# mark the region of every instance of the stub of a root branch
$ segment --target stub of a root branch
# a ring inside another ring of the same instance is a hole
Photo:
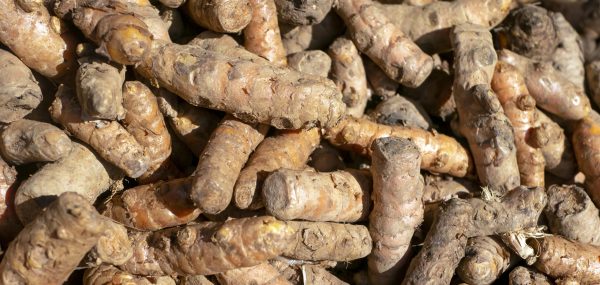
[[[532,265],[535,261],[537,257],[533,248],[527,243],[527,239],[532,238],[540,238],[549,235],[544,233],[545,227],[541,226],[542,227],[534,227],[512,232],[504,233],[499,235],[504,243],[509,247],[520,257],[526,261],[528,265]]]

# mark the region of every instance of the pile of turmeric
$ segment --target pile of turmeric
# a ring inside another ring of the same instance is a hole
[[[187,285],[497,284],[600,284],[600,116],[596,110],[600,101],[600,0],[168,0],[0,0],[0,284]]]

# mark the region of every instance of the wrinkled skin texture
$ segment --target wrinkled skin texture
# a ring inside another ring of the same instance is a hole
[[[102,120],[90,121],[86,121],[81,118],[81,109],[73,96],[73,92],[64,86],[61,86],[57,92],[56,97],[50,109],[50,113],[54,121],[62,125],[74,136],[92,147],[104,159],[121,169],[128,176],[135,178],[139,177],[147,171],[150,165],[149,157],[144,155],[144,148],[122,125],[115,121],[106,121]]]
[[[371,180],[368,173],[350,169],[327,173],[318,173],[311,169],[299,170],[280,169],[267,177],[262,188],[262,195],[266,210],[272,215],[283,220],[290,220],[299,219],[313,221],[355,222],[365,219],[369,213],[370,205]]]
[[[372,241],[367,228],[361,225],[356,225],[336,223],[319,222],[287,221],[287,226],[292,228],[294,232],[294,239],[289,241],[282,254],[283,256],[295,259],[304,260],[312,260],[349,261],[365,257],[372,251]]]
[[[467,200],[453,199],[442,205],[439,213],[430,230],[418,255],[413,259],[402,284],[422,284],[426,281],[432,284],[449,284],[454,272],[465,252],[468,237],[485,236],[518,230],[536,225],[540,214],[546,203],[546,196],[543,188],[536,188],[528,189],[524,187],[519,187],[507,193],[501,201],[487,201],[476,198]]]
[[[469,238],[465,251],[465,256],[461,261],[457,269],[457,273],[461,279],[469,284],[491,284],[512,265],[517,263],[518,259],[502,241],[496,238],[487,236]]]
[[[83,284],[86,285],[155,285],[176,285],[175,280],[168,276],[154,277],[144,277],[136,276],[120,270],[114,266],[106,265],[100,265],[100,266],[87,269],[84,274],[83,279]]]
[[[256,54],[279,66],[285,66],[287,63],[286,52],[282,42],[281,36],[277,19],[277,13],[274,0],[249,0],[252,11],[252,19],[244,30],[244,46],[247,50]]]
[[[68,136],[61,130],[51,124],[29,120],[22,119],[12,123],[1,132],[0,137],[0,151],[5,159],[12,164],[18,165],[35,162],[53,162],[66,156],[72,151],[72,143]]]
[[[221,273],[217,274],[217,279],[221,285],[292,285],[277,269],[267,263],[262,263],[253,267],[249,267],[234,269]]]
[[[234,190],[235,182],[248,158],[254,150],[263,139],[269,127],[261,124],[248,124],[227,115],[213,133],[206,147],[200,156],[198,165],[194,174],[190,196],[192,200],[202,211],[211,214],[216,214],[224,210],[231,202]]]
[[[460,132],[467,140],[475,162],[475,166],[480,181],[483,186],[488,186],[493,191],[502,195],[519,185],[519,170],[517,162],[517,150],[515,144],[515,136],[509,120],[505,114],[499,100],[491,89],[490,85],[497,59],[490,32],[485,27],[467,24],[455,27],[451,34],[451,38],[455,51],[455,60],[454,64],[455,74],[453,91],[458,113]]]
[[[492,79],[491,85],[497,96],[503,108],[505,113],[511,124],[514,132],[517,160],[520,176],[520,184],[524,186],[533,187],[537,186],[544,187],[544,180],[545,162],[542,150],[532,145],[528,142],[531,131],[540,126],[539,122],[536,116],[535,99],[529,95],[523,77],[516,68],[504,62],[500,62],[496,65],[494,75]]]
[[[238,56],[242,59],[258,59],[254,53],[249,52],[244,48],[241,47],[235,39],[231,36],[224,34],[211,31],[206,31],[199,34],[194,38],[187,43],[187,45],[191,45],[202,48],[208,50],[223,53],[227,53]]]
[[[53,203],[36,219],[24,228],[8,248],[0,265],[0,279],[3,284],[62,284],[76,267],[85,254],[94,246],[104,231],[105,227],[101,217],[85,198],[75,193],[68,192],[63,194]]]
[[[75,82],[76,82],[76,90],[78,101],[81,106],[84,115],[91,118],[100,119],[116,120],[124,118],[125,112],[122,103],[123,99],[122,94],[122,87],[125,80],[125,69],[124,67],[109,63],[97,57],[88,57],[80,60],[82,62],[77,70]]]
[[[178,227],[152,232],[142,232],[132,233],[130,237],[134,246],[134,256],[124,265],[119,266],[120,269],[137,275],[161,276],[168,275],[209,275],[227,271],[232,269],[257,265],[281,254],[293,239],[294,233],[291,228],[284,223],[271,217],[256,217],[230,220],[224,223],[203,222],[198,224]]]
[[[436,132],[431,132],[420,129],[400,126],[388,126],[375,123],[367,119],[347,118],[335,127],[326,130],[325,136],[332,145],[364,155],[369,154],[369,149],[373,141],[382,137],[397,137],[409,139],[415,143],[421,152],[422,159],[421,168],[427,170],[437,173],[447,173],[454,176],[463,177],[470,173],[473,169],[473,164],[467,150],[457,141],[453,138]],[[516,182],[518,183],[518,173]]]
[[[303,265],[307,274],[308,272],[308,265],[304,264],[292,265],[294,261],[283,257],[278,257],[278,258],[270,260],[269,263],[272,266],[283,275],[286,279],[294,284],[300,284],[303,279],[301,270]],[[323,261],[323,263],[333,264],[334,266],[337,262]]]
[[[225,111],[248,122],[258,122],[272,125],[278,128],[297,129],[307,125],[331,126],[339,122],[345,111],[345,107],[334,84],[328,80],[303,74],[284,68],[275,67],[263,59],[238,47],[225,47],[221,44],[206,48],[195,45],[157,44],[140,68],[144,76],[150,79],[156,79],[160,85],[181,97],[192,105]],[[189,80],[192,74],[194,80]]]
[[[320,132],[318,128],[307,130],[281,131],[277,135],[267,138],[261,142],[249,158],[244,168],[239,174],[235,187],[234,199],[235,205],[242,209],[250,208],[254,209],[262,207],[262,200],[260,191],[263,187],[263,183],[269,174],[281,168],[299,170],[304,168],[308,160],[310,155],[320,142]]]
[[[600,233],[594,229],[600,228],[600,215],[598,210],[583,188],[573,185],[567,186],[551,185],[547,191],[548,197],[548,205],[544,211],[547,219],[549,228],[552,233],[563,236],[569,239],[583,243],[595,245],[600,245]]]
[[[15,183],[17,174],[16,170],[8,165],[0,158],[0,242],[4,245],[8,244],[18,233],[23,228],[16,214],[14,203],[14,198],[16,187]]]
[[[127,130],[143,148],[144,156],[148,158],[149,162],[149,169],[139,178],[143,183],[154,182],[160,180],[169,179],[168,171],[162,170],[169,167],[170,162],[168,159],[171,154],[171,138],[166,126],[166,124],[158,106],[157,100],[151,90],[142,83],[138,81],[127,81],[123,87],[123,105],[127,112],[125,117],[122,122],[124,126]]]
[[[252,18],[252,7],[249,0],[187,0],[186,2],[185,9],[189,16],[198,24],[215,32],[228,33],[235,33],[240,31],[250,23]]]
[[[552,13],[551,15],[557,34],[559,41],[559,45],[552,56],[552,63],[556,70],[573,83],[584,89],[585,73],[584,62],[583,45],[582,41],[578,33],[564,17],[561,13]]]
[[[307,51],[303,51],[295,53],[288,55],[288,66],[293,69],[300,72],[322,77],[327,77],[331,68],[332,64],[332,60],[328,54],[320,50],[311,50]]]
[[[574,151],[580,170],[585,176],[586,190],[596,207],[600,207],[600,116],[594,110],[588,116],[578,122],[575,126],[573,132],[572,139]]]
[[[191,179],[187,178],[183,178],[164,182],[163,181],[152,184],[141,185],[124,191],[115,195],[111,199],[106,205],[106,210],[103,214],[128,227],[143,231],[152,231],[175,226],[186,224],[196,219],[202,213],[195,206],[188,196],[191,186]]]
[[[187,276],[181,277],[179,278],[180,284],[181,285],[214,285],[216,284],[212,282],[202,275],[195,275],[191,276]]]
[[[598,55],[596,48],[597,46],[596,41],[600,33],[600,15],[597,11],[600,6],[600,2],[596,0],[583,1],[579,0],[574,1],[556,0],[543,0],[543,6],[550,10],[563,14],[565,18],[569,21],[572,26],[580,32],[586,46],[585,49],[586,59],[590,59],[594,58]]]
[[[86,146],[77,143],[73,143],[73,148],[70,154],[55,162],[44,166],[20,185],[15,195],[15,207],[20,220],[26,225],[30,222],[46,207],[62,193],[68,191],[75,191],[90,202],[94,202],[100,194],[111,187],[120,174],[117,170],[103,161]]]
[[[377,6],[366,0],[339,0],[336,7],[336,11],[344,21],[357,48],[368,56],[392,79],[409,87],[418,87],[429,75],[433,67],[433,59],[426,54],[407,36],[388,19]]]
[[[568,278],[556,279],[555,282],[558,285],[579,285],[581,284],[576,278],[566,277]]]
[[[4,75],[0,79],[0,122],[5,123],[9,123],[24,117],[39,105],[42,100],[43,95],[37,81],[34,77],[30,69],[14,55],[7,51],[0,49],[0,73]]]
[[[88,252],[80,264],[84,264],[90,267],[105,264],[119,265],[124,263],[132,257],[133,251],[131,243],[128,237],[128,231],[124,226],[109,219],[102,219],[105,227],[102,235],[95,246]]]
[[[396,27],[401,30],[421,48],[429,54],[449,51],[452,47],[448,37],[450,30],[453,26],[468,23],[484,26],[487,30],[500,23],[508,14],[512,0],[457,0],[455,1],[438,1],[422,7],[417,7],[405,5],[386,4],[375,4],[390,20]]]
[[[234,191],[234,201],[236,206],[241,209],[257,209],[263,207],[260,190],[266,177],[275,170],[283,168],[290,169],[301,169],[305,167],[310,155],[319,143],[321,137],[319,128],[313,128],[308,130],[304,129],[287,131],[280,131],[275,135],[266,139],[258,145],[255,152],[250,157],[243,170],[241,171],[236,183]],[[289,66],[298,71],[324,77],[328,75],[322,69],[330,70],[328,66],[324,69],[322,65],[326,65],[331,62],[328,57],[324,52],[318,51],[310,51],[293,54],[289,58]]]
[[[580,284],[598,284],[600,281],[600,262],[597,257],[600,256],[600,248],[596,246],[574,242],[559,236],[548,236],[541,238],[528,240],[527,243],[534,249],[537,259],[532,266],[549,276],[555,279],[564,278],[571,278],[580,282]]]
[[[549,278],[543,274],[531,269],[521,266],[519,266],[510,272],[509,277],[509,285],[549,285],[553,284]]]
[[[0,42],[5,45],[15,53],[27,66],[45,76],[50,78],[57,79],[70,72],[74,71],[76,67],[75,52],[75,46],[78,41],[73,33],[67,31],[62,22],[58,18],[51,16],[47,9],[41,5],[36,5],[33,10],[18,6],[19,1],[9,0],[1,0],[0,5],[2,8],[0,12]]]
[[[531,96],[535,99],[538,106],[543,109],[563,119],[570,120],[578,120],[584,117],[589,113],[591,109],[589,100],[580,86],[574,84],[561,74],[548,62],[537,62],[521,56],[508,50],[502,50],[498,52],[499,60],[513,65],[524,75],[526,84]]]
[[[532,141],[532,146],[540,147],[545,161],[545,169],[552,174],[565,179],[571,179],[578,171],[577,161],[575,157],[570,139],[565,135],[565,131],[555,122],[540,110],[536,110],[536,115],[540,123],[539,127],[533,130],[531,134]]]
[[[304,267],[306,274],[306,283],[309,284],[333,285],[349,285],[349,284],[339,279],[334,275],[330,273],[322,267],[317,265],[309,265]]]
[[[369,97],[367,86],[367,79],[364,66],[360,54],[353,42],[349,39],[344,37],[340,37],[328,48],[328,53],[332,60],[331,77],[341,91],[343,96],[343,100],[347,107],[347,113],[352,116],[361,117],[364,113]]]
[[[306,25],[314,25],[322,22],[331,9],[334,0],[275,0],[278,15],[280,20],[285,23],[295,26]]]
[[[533,5],[527,5],[513,11],[508,18],[506,24],[506,29],[501,35],[501,42],[506,48],[519,54],[537,60],[545,60],[550,59],[559,43],[556,28],[553,22],[550,12],[541,7]]]
[[[378,104],[374,111],[369,115],[378,123],[393,126],[407,126],[427,130],[431,129],[433,124],[425,109],[417,102],[399,95],[391,97]]]
[[[377,139],[371,146],[372,154],[371,172],[373,177],[373,209],[369,217],[369,231],[375,245],[368,259],[369,278],[373,284],[393,284],[398,280],[401,271],[408,263],[412,254],[410,246],[414,230],[423,222],[423,205],[422,198],[424,182],[420,172],[421,157],[418,148],[408,140],[390,137]]]

